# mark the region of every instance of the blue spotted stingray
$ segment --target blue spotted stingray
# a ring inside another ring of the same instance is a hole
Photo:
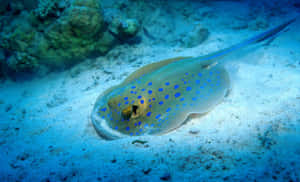
[[[186,122],[189,117],[193,114],[203,114],[208,112],[215,106],[223,100],[230,88],[230,81],[229,76],[222,64],[218,64],[221,58],[248,45],[257,43],[272,38],[284,29],[296,19],[293,19],[276,27],[228,48],[213,53],[205,56],[195,57],[179,57],[158,62],[147,65],[134,72],[126,79],[122,83],[107,90],[99,96],[95,104],[92,114],[92,121],[95,128],[99,135],[107,139],[114,139],[128,136],[151,135],[160,135],[171,131],[179,127]]]

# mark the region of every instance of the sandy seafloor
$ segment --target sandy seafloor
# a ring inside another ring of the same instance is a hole
[[[278,181],[300,181],[300,45],[299,20],[290,26],[290,30],[282,34],[269,44],[231,56],[226,66],[231,76],[232,88],[230,95],[220,104],[204,117],[193,120],[171,133],[161,136],[132,137],[111,141],[102,140],[91,125],[90,116],[96,97],[106,89],[121,82],[129,74],[140,67],[149,63],[172,57],[187,55],[197,56],[229,46],[266,29],[254,30],[247,28],[241,30],[231,28],[232,24],[238,24],[237,15],[242,16],[247,8],[236,2],[215,2],[205,9],[214,9],[214,16],[201,21],[210,31],[209,39],[195,48],[184,48],[170,44],[156,44],[144,37],[140,44],[132,45],[122,45],[115,48],[105,56],[94,59],[88,59],[68,70],[29,80],[16,82],[8,80],[0,84],[0,181],[129,181]],[[269,19],[269,28],[294,16],[293,11],[283,15]],[[132,143],[136,139],[146,141],[146,144]],[[183,20],[174,18],[180,26]]]

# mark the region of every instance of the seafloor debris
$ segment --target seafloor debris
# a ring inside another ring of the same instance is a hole
[[[200,25],[197,25],[193,28],[195,29],[191,32],[185,37],[181,40],[183,46],[189,48],[194,47],[202,43],[208,38],[209,34],[209,33],[208,29],[204,28]]]

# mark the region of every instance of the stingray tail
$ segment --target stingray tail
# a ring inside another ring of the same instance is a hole
[[[276,36],[281,32],[285,30],[285,28],[296,20],[296,18],[294,18],[282,24],[270,29],[255,36],[249,39],[247,39],[243,41],[228,48],[226,48],[208,55],[201,58],[200,61],[206,61],[222,57],[234,51],[253,44],[262,42],[266,40],[268,40],[275,37]]]

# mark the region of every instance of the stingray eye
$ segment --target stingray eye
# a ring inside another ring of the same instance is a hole
[[[136,105],[132,105],[132,112],[136,115],[137,114],[138,106]]]
[[[129,106],[122,110],[122,116],[124,120],[130,120],[128,119],[136,117],[138,116],[137,112],[138,114],[138,110],[139,106],[135,105],[131,105],[133,106]]]
[[[133,107],[130,106],[126,107],[126,108],[122,110],[122,118],[125,120],[129,120],[132,114],[132,108]]]

